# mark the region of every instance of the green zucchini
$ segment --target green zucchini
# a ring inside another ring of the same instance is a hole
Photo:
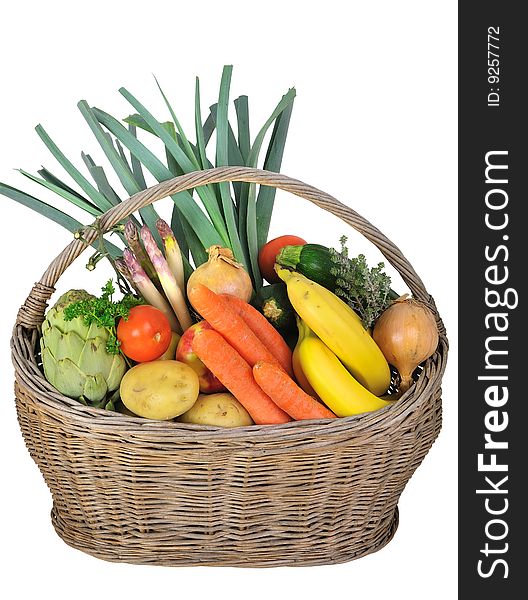
[[[283,333],[292,330],[296,329],[295,315],[294,310],[289,300],[285,283],[280,282],[262,287],[257,294],[257,304],[259,309],[274,327]]]
[[[334,293],[338,292],[337,277],[331,272],[337,265],[329,248],[318,244],[307,244],[305,245],[286,246],[282,248],[277,256],[276,261],[280,266],[292,269],[326,288]],[[394,300],[400,297],[400,294],[391,289],[389,291],[389,299]]]
[[[334,292],[336,288],[336,276],[331,271],[336,265],[328,248],[318,244],[306,244],[304,245],[286,246],[281,249],[277,256],[276,261],[280,266],[292,269],[313,281]]]

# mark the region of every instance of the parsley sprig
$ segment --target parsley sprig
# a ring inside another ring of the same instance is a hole
[[[355,258],[349,258],[349,252],[346,246],[347,237],[343,235],[340,239],[341,247],[341,253],[330,248],[331,258],[336,267],[331,269],[331,273],[336,276],[336,286],[335,293],[351,306],[360,316],[366,329],[371,327],[379,316],[391,303],[393,294],[390,285],[392,279],[383,271],[385,263],[381,262],[370,270],[365,257],[362,253]]]
[[[131,294],[126,294],[120,301],[114,301],[113,296],[115,289],[111,279],[102,287],[102,294],[100,298],[95,297],[75,302],[71,304],[64,309],[64,316],[65,320],[69,321],[77,317],[82,317],[86,325],[95,324],[107,330],[108,334],[108,340],[106,346],[106,351],[110,354],[118,354],[120,351],[120,343],[117,337],[116,328],[116,324],[119,318],[127,319],[131,308],[140,304],[143,304],[143,300]]]

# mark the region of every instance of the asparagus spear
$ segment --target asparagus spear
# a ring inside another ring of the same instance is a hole
[[[177,241],[171,228],[164,220],[160,218],[156,222],[157,229],[163,241],[167,263],[175,278],[175,279],[183,294],[185,290],[183,261],[181,251]]]
[[[144,244],[145,249],[157,272],[164,291],[184,331],[192,325],[192,321],[181,289],[178,284],[174,275],[170,269],[166,260],[156,243],[147,225],[144,225],[141,229],[141,238]]]
[[[119,274],[120,274],[138,295],[141,295],[136,285],[133,280],[132,275],[124,259],[122,258],[118,258],[114,260],[114,265]]]
[[[147,302],[160,310],[167,316],[172,330],[178,333],[182,333],[182,329],[171,307],[149,278],[137,259],[133,253],[127,248],[123,252],[124,260],[132,278],[134,284],[140,293]]]
[[[157,272],[156,271],[150,259],[142,245],[136,225],[130,218],[125,225],[124,235],[128,246],[136,257],[149,278],[156,286],[160,292],[162,291]]]

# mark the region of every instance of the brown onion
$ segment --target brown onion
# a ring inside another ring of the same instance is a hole
[[[235,296],[249,303],[253,291],[251,279],[242,264],[235,261],[232,251],[228,248],[224,248],[218,245],[214,245],[207,250],[209,257],[207,262],[199,266],[190,276],[187,283],[187,291],[197,284],[202,284],[218,294],[226,293]]]
[[[387,361],[398,370],[401,382],[399,387],[400,391],[405,392],[413,382],[412,375],[416,367],[432,355],[437,348],[439,339],[437,324],[433,314],[426,305],[405,295],[394,301],[381,315],[375,325],[373,332],[373,338],[382,351]]]

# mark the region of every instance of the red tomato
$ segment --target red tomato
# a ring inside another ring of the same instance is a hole
[[[171,341],[171,331],[170,324],[166,316],[158,309],[149,305],[139,305],[130,309],[128,320],[122,318],[119,322],[117,328],[117,337],[121,344],[121,350],[128,357],[137,362],[144,362],[158,359],[166,351]]]
[[[299,237],[291,235],[284,235],[267,242],[260,250],[258,257],[259,268],[263,277],[270,283],[275,283],[280,281],[280,279],[274,270],[275,259],[280,250],[285,246],[292,245],[305,245],[307,242],[303,239]]]

